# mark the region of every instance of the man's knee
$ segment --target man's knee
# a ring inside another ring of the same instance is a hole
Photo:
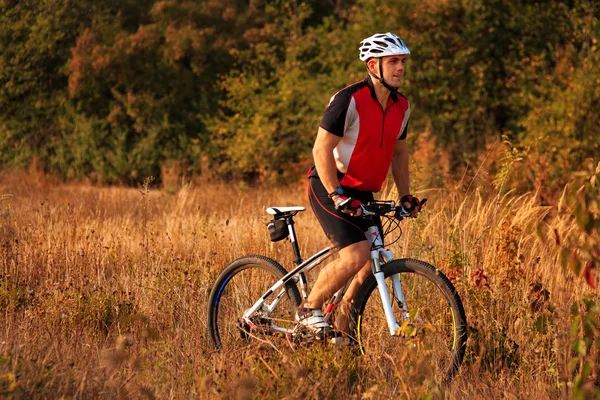
[[[341,263],[347,268],[351,269],[357,272],[366,264],[370,257],[370,251],[367,240],[362,242],[356,243],[346,247],[340,251],[340,259]]]

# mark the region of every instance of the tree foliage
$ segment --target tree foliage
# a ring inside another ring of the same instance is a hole
[[[598,156],[598,58],[599,6],[588,0],[546,3],[502,0],[449,2],[400,0],[391,4],[368,0],[342,1],[223,0],[99,1],[46,0],[41,2],[0,0],[0,165],[27,165],[36,154],[49,171],[70,179],[90,178],[96,181],[135,183],[149,175],[159,176],[162,163],[178,160],[192,173],[208,173],[226,177],[274,179],[300,176],[311,162],[310,150],[323,111],[334,92],[367,76],[363,65],[357,58],[359,40],[376,32],[392,31],[402,35],[412,52],[403,92],[412,103],[411,138],[426,129],[450,155],[453,166],[474,162],[485,146],[505,135],[528,168],[517,185],[529,188],[544,182],[554,187],[569,179],[568,167]]]

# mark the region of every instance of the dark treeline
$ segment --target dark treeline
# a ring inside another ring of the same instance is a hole
[[[151,1],[143,0],[0,0],[0,166],[25,167],[35,159],[49,173],[73,180],[87,178],[100,183],[139,183],[145,176],[158,176],[173,165],[188,174],[253,179],[275,179],[301,175],[310,162],[310,150],[322,112],[333,92],[367,75],[356,51],[361,39],[374,33],[392,31],[402,36],[412,52],[403,93],[412,101],[411,139],[426,133],[449,154],[452,166],[476,163],[483,150],[492,143],[508,142],[504,164],[527,166],[519,177],[521,186],[534,187],[542,183],[557,187],[569,180],[570,171],[600,154],[598,143],[600,104],[599,5],[593,1],[540,2],[509,0],[420,1],[334,0],[324,1],[244,0]]]

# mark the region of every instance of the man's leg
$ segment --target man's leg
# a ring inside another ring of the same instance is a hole
[[[339,251],[339,258],[325,266],[321,271],[307,299],[302,306],[305,308],[321,308],[324,302],[328,299],[350,279],[360,271],[361,275],[370,256],[370,247],[368,241],[366,240],[345,247]],[[352,290],[356,293],[358,286]],[[354,285],[354,279],[351,286]]]
[[[355,276],[345,293],[342,299],[336,308],[335,313],[334,327],[336,331],[348,334],[349,333],[350,311],[353,300],[362,284],[368,276],[368,275],[372,273],[371,263],[370,259],[360,270]]]
[[[344,295],[342,301],[346,303],[351,303],[356,295],[360,287],[367,277],[372,273],[371,260],[366,262],[366,263],[355,276]]]
[[[359,289],[362,284],[366,279],[372,272],[372,266],[371,262],[370,251],[366,262],[362,268],[358,272],[355,276],[345,293],[342,300],[341,304],[351,304]],[[379,232],[383,232],[383,230],[380,219],[378,219],[377,224]],[[382,239],[383,242],[383,236]]]

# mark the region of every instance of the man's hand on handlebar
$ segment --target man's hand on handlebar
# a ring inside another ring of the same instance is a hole
[[[360,200],[351,197],[347,197],[342,195],[334,196],[333,197],[336,210],[349,214],[356,217],[361,215],[362,213],[361,203]]]
[[[424,204],[427,199],[423,199],[423,201],[421,201],[416,197],[409,194],[404,196],[400,199],[400,203],[404,210],[410,214],[409,217],[416,218],[421,209],[422,205]],[[398,212],[397,215],[398,217]]]

